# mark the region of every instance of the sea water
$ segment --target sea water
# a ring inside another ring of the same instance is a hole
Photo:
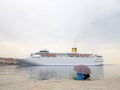
[[[73,80],[74,75],[76,75],[76,73],[73,69],[73,66],[0,66],[0,90],[33,90],[29,88],[31,88],[35,85],[37,85],[42,82],[37,82],[40,81],[46,81],[42,83],[46,84],[45,82],[49,81],[47,80],[52,80],[56,82],[57,79],[57,81],[62,80]],[[120,65],[104,65],[102,66],[89,66],[92,72],[90,75],[91,75],[91,80],[95,80],[105,78],[107,78],[120,77]]]
[[[22,80],[20,79],[25,80],[49,80],[53,79],[56,80],[69,79],[73,79],[74,75],[76,75],[76,73],[73,69],[73,66],[0,66],[0,83],[3,82],[5,82],[7,80],[11,82],[17,79],[18,80]],[[120,65],[105,65],[101,66],[89,66],[90,70],[91,68],[92,73],[89,75],[91,75],[91,79],[109,78],[112,77],[120,77]]]

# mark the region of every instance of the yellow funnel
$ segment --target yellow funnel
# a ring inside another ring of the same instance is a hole
[[[72,48],[72,52],[77,52],[77,48]]]

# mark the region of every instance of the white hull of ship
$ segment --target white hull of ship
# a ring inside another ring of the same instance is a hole
[[[103,65],[103,59],[102,58],[92,57],[44,57],[36,58],[31,57],[24,59],[20,60],[20,62],[25,64],[26,65],[80,65],[78,64],[87,65]]]

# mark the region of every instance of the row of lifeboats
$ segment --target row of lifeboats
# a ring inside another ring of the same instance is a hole
[[[88,57],[92,54],[68,54],[69,57]],[[56,57],[57,55],[58,54],[52,54],[48,53],[46,54],[41,54],[42,57]],[[62,56],[64,56],[63,54]],[[59,56],[60,55],[58,55],[58,56]]]
[[[92,54],[69,54],[70,57],[88,57]]]
[[[56,54],[41,54],[42,57],[56,57]]]

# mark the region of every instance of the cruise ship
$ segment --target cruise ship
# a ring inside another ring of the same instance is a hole
[[[103,57],[99,55],[93,54],[87,54],[79,53],[77,52],[77,48],[72,48],[72,52],[68,53],[52,53],[47,50],[40,50],[40,51],[30,55],[30,57],[27,57],[29,58],[19,60],[22,65],[80,65],[78,64],[87,65],[103,65]]]

